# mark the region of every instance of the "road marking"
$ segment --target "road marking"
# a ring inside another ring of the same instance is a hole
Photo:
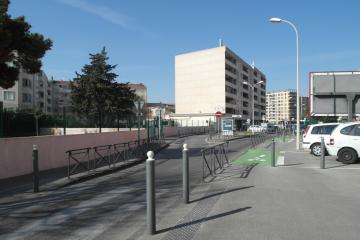
[[[278,156],[277,161],[277,165],[281,166],[284,165],[284,156]]]

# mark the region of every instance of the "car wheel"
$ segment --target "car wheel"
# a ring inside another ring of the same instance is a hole
[[[321,156],[321,144],[317,143],[316,143],[312,145],[311,148],[311,153],[316,156]]]
[[[356,162],[357,160],[357,155],[355,151],[353,149],[349,148],[344,148],[340,150],[338,154],[339,161],[345,164],[351,164]]]

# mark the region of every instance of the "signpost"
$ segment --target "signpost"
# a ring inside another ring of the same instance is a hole
[[[221,129],[220,125],[220,121],[222,114],[220,111],[217,111],[215,114],[217,121],[218,125],[217,123],[218,133],[220,133],[220,127]]]

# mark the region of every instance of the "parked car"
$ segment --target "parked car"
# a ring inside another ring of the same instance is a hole
[[[360,122],[352,122],[348,123],[342,124],[335,129],[330,136],[329,140],[326,146],[328,153],[333,156],[337,156],[339,161],[345,164],[350,164],[355,163],[358,159],[360,155]]]
[[[322,124],[318,124],[310,125],[305,129],[303,137],[303,141],[302,145],[304,149],[309,149],[313,155],[317,156],[321,156],[321,137],[325,137],[324,138],[325,143],[329,141],[329,139],[330,135],[335,128],[340,124],[338,123],[326,123]]]
[[[253,133],[258,132],[262,132],[263,130],[261,126],[257,125],[251,125],[250,127],[249,125],[248,131],[249,131]]]

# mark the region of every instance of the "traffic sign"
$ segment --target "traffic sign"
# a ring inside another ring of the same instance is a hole
[[[218,110],[215,114],[216,117],[219,118],[222,116],[222,113],[219,111]]]

